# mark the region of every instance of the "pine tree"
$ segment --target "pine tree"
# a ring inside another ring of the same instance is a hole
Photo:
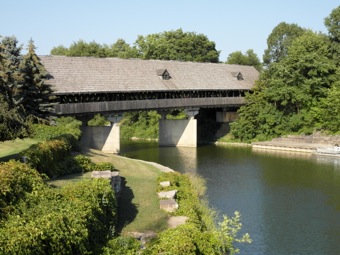
[[[44,82],[51,77],[47,71],[42,64],[39,57],[36,55],[34,43],[31,39],[28,46],[28,52],[24,56],[20,65],[20,70],[23,74],[23,81],[20,87],[20,92],[18,95],[17,102],[23,105],[26,110],[28,116],[31,115],[35,116],[39,118],[48,118],[51,110],[49,103],[51,96],[52,90],[49,85]]]

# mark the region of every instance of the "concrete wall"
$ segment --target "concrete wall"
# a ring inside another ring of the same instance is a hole
[[[225,123],[232,122],[236,120],[238,116],[237,112],[216,112],[216,122]]]
[[[81,127],[82,132],[82,136],[80,141],[81,147],[87,147],[97,149],[107,153],[119,153],[120,147],[120,129],[119,125],[114,124],[113,126],[102,126],[98,127],[86,126]]]
[[[191,118],[187,120],[173,120],[163,119],[159,120],[159,146],[176,146],[193,147],[197,147],[197,119]]]

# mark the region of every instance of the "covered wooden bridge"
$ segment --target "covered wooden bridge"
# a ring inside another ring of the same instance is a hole
[[[160,124],[160,137],[159,141],[160,145],[181,146],[197,146],[197,123],[194,117],[200,108],[217,108],[222,109],[219,114],[221,121],[228,115],[228,109],[237,108],[244,104],[244,95],[251,90],[259,76],[258,72],[254,67],[248,66],[220,64],[172,61],[129,59],[82,57],[50,56],[40,56],[43,64],[52,77],[48,82],[53,88],[57,103],[55,107],[56,112],[63,115],[92,115],[98,113],[106,115],[121,113],[125,111],[148,110],[159,110],[164,111],[178,108],[192,110],[190,120],[169,120],[161,119]],[[105,139],[114,139],[116,148],[107,150],[114,152],[119,151],[119,125],[114,125]],[[110,134],[116,138],[109,138]]]

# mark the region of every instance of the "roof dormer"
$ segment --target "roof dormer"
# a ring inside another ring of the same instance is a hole
[[[168,69],[158,69],[157,68],[156,73],[158,77],[159,75],[160,79],[165,80],[169,80],[171,78],[170,73],[166,70]]]
[[[241,72],[231,72],[232,76],[236,78],[238,79],[236,80],[243,80],[243,76]]]

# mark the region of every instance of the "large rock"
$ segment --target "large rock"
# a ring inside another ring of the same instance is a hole
[[[92,171],[91,176],[93,178],[102,178],[110,180],[111,185],[116,194],[117,194],[120,192],[121,188],[121,180],[120,173],[117,171],[113,171],[107,170],[105,171]]]
[[[174,199],[176,195],[177,191],[178,190],[172,190],[170,191],[163,191],[158,193],[158,197],[161,198]]]
[[[170,181],[162,181],[164,182],[160,182],[160,186],[165,187],[169,187],[171,185]]]
[[[166,200],[160,200],[160,209],[162,209],[168,212],[173,212],[177,210],[179,206],[175,199],[168,199]]]

